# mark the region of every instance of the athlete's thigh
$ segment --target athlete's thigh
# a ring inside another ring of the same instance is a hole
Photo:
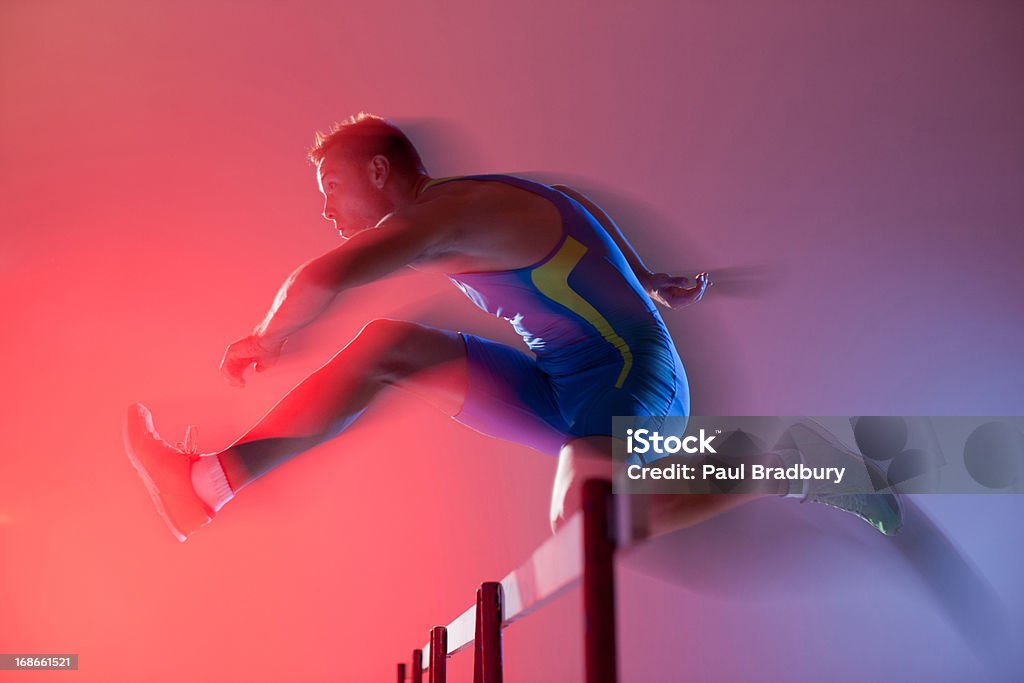
[[[350,345],[352,353],[338,354],[348,364],[365,362],[367,372],[373,372],[382,383],[408,391],[433,404],[450,416],[457,414],[463,406],[467,382],[467,365],[465,344],[458,333],[410,322],[386,319],[380,319],[369,322]]]
[[[612,456],[616,439],[606,436],[589,436],[575,439],[565,444],[560,455],[551,498],[550,521],[554,532],[581,508],[583,484],[589,479],[613,480],[617,467]],[[637,504],[645,508],[645,533],[656,535],[698,523],[738,506],[770,494],[731,494],[681,493],[633,494]]]
[[[467,370],[467,386],[462,410],[454,417],[457,421],[475,430],[496,438],[522,444],[551,455],[557,455],[566,439],[567,424],[557,405],[549,377],[538,368],[534,358],[505,344],[463,333],[466,346]]]

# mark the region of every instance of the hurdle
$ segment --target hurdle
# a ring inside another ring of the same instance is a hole
[[[615,581],[614,562],[616,551],[646,536],[642,514],[632,508],[633,496],[612,496],[612,483],[602,480],[589,480],[584,483],[581,509],[571,517],[561,529],[549,538],[521,565],[498,582],[483,582],[477,591],[475,603],[448,624],[432,627],[428,644],[413,651],[409,670],[412,678],[406,678],[406,663],[400,663],[397,670],[399,683],[421,683],[424,670],[428,675],[428,683],[446,683],[446,658],[474,646],[474,683],[503,683],[501,630],[557,598],[576,585],[581,585],[583,602],[584,671],[586,683],[615,683],[617,676],[615,617]]]

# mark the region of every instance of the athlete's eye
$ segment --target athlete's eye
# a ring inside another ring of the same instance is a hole
[[[327,190],[329,191],[333,191],[338,183],[331,181],[327,184]]]

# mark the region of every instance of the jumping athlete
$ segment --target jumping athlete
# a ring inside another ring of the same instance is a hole
[[[676,309],[699,303],[712,282],[706,272],[689,279],[649,271],[609,216],[580,193],[561,185],[548,186],[504,174],[431,178],[414,147],[396,126],[378,117],[361,113],[319,135],[310,154],[325,201],[322,215],[334,225],[345,243],[291,272],[264,319],[251,334],[228,345],[220,368],[230,382],[243,387],[247,369],[266,370],[277,361],[288,338],[317,319],[341,293],[407,268],[446,275],[477,307],[508,320],[522,337],[530,353],[470,334],[389,319],[372,320],[335,356],[286,395],[249,431],[222,452],[199,455],[189,443],[173,447],[156,433],[150,412],[141,404],[131,407],[124,427],[127,452],[170,530],[181,542],[212,519],[242,488],[281,463],[343,432],[384,387],[399,387],[425,398],[458,421],[486,434],[525,445],[559,457],[549,513],[554,528],[577,508],[583,479],[613,476],[611,416],[688,416],[691,401],[683,366],[655,303]],[[834,488],[790,490],[782,481],[759,493],[813,499],[854,513],[884,533],[893,533],[900,525],[899,507],[892,495],[855,495]],[[685,525],[731,508],[757,495],[668,496],[674,525]],[[785,449],[765,456],[778,465],[788,458]]]

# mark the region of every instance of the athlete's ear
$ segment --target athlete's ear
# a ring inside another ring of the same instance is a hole
[[[387,158],[382,155],[376,155],[371,159],[369,169],[371,183],[378,189],[383,189],[390,172],[390,164]]]

